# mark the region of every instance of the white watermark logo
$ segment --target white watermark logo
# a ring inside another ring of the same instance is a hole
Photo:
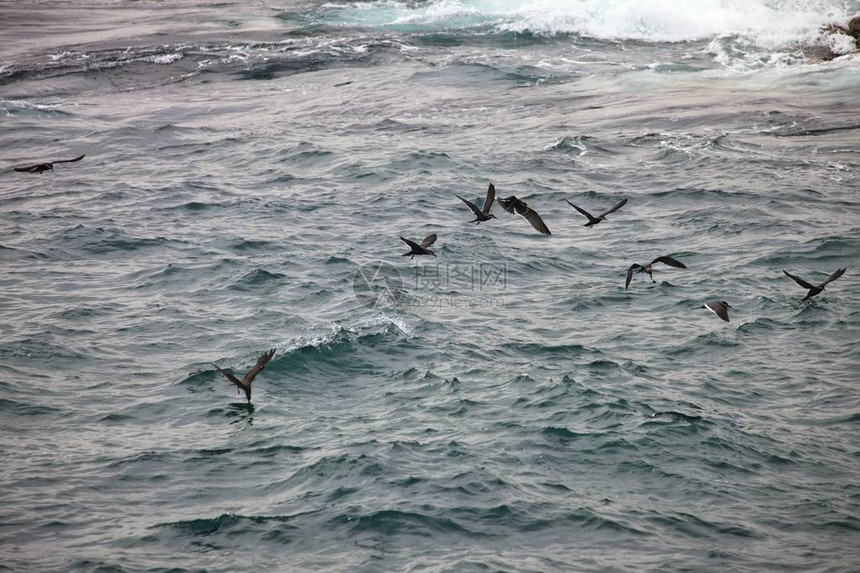
[[[375,261],[359,266],[353,278],[353,293],[357,300],[364,306],[370,308],[389,307],[397,305],[404,293],[402,276],[399,270],[391,264],[381,261]]]
[[[407,271],[400,272],[394,265],[381,261],[373,261],[360,266],[353,277],[353,289],[356,299],[364,306],[369,308],[392,307],[471,309],[504,308],[505,302],[499,294],[507,288],[507,268],[504,264],[476,263],[443,263],[414,266]]]

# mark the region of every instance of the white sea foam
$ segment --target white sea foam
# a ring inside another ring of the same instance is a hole
[[[408,337],[412,336],[413,329],[403,316],[381,312],[379,314],[358,321],[347,329],[348,331],[362,335],[389,332],[393,326],[404,335]]]
[[[288,344],[282,344],[285,353],[304,348],[318,348],[327,346],[345,336],[361,337],[399,331],[402,335],[409,337],[413,336],[413,328],[406,318],[389,312],[380,312],[376,315],[344,323],[337,323],[319,324],[311,327],[308,335],[299,338]]]
[[[657,42],[675,42],[706,39],[728,34],[743,35],[757,45],[770,48],[803,42],[817,35],[820,26],[832,22],[845,22],[852,12],[860,10],[858,1],[819,0],[699,0],[692,2],[685,0],[442,0],[418,4],[387,1],[355,3],[345,10],[335,9],[347,24],[387,27],[409,26],[445,29],[488,27],[501,31],[530,32],[543,35],[569,33],[604,39],[626,39]]]
[[[66,50],[62,52],[55,54],[49,54],[49,57],[52,62],[60,61],[72,56],[76,55],[76,53]]]
[[[145,60],[158,64],[170,64],[175,62],[183,58],[185,56],[179,52],[175,52],[173,53],[150,56]]]

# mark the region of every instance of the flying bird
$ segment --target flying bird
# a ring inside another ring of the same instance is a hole
[[[550,231],[537,212],[532,209],[523,201],[514,196],[504,198],[499,198],[498,201],[506,212],[513,214],[515,212],[525,218],[532,226],[536,230],[545,235],[551,235]]]
[[[809,290],[806,296],[801,300],[804,301],[808,300],[824,291],[827,284],[841,277],[847,269],[843,268],[838,270],[831,275],[823,282],[819,285],[815,286],[800,278],[791,274],[784,270],[783,272],[790,278],[800,286]]]
[[[728,309],[733,307],[724,301],[709,301],[704,304],[699,308],[705,308],[712,312],[724,321],[729,322]]]
[[[465,203],[474,214],[476,218],[472,222],[478,223],[495,218],[497,217],[489,212],[495,198],[495,190],[494,185],[490,182],[487,192],[484,204],[482,209],[480,209],[473,203],[455,194],[463,203]]]
[[[241,380],[237,378],[231,373],[214,364],[217,371],[240,389],[244,391],[249,404],[251,401],[251,384],[254,379],[265,367],[274,355],[276,350],[274,347],[259,357],[256,363],[245,375]]]
[[[583,226],[591,227],[606,219],[606,216],[617,210],[627,203],[628,200],[625,198],[613,207],[595,217],[583,209],[575,205],[565,198],[565,201],[577,211],[588,219],[588,222]]]
[[[40,163],[26,166],[16,167],[15,166],[14,171],[18,172],[37,173],[41,173],[48,170],[53,171],[53,165],[57,163],[67,163],[80,161],[86,155],[81,155],[75,158],[63,160],[57,160],[50,162]]]
[[[627,272],[625,285],[625,289],[627,289],[633,277],[634,271],[638,274],[643,272],[649,275],[653,283],[657,282],[653,279],[652,272],[652,268],[654,264],[662,262],[667,265],[677,268],[688,268],[684,264],[669,256],[659,256],[649,263],[642,265],[638,264],[634,264],[630,266]]]
[[[412,241],[401,236],[400,239],[408,245],[412,249],[408,252],[403,254],[403,256],[409,256],[412,258],[417,255],[429,255],[436,256],[435,252],[427,248],[437,240],[437,235],[434,233],[429,235],[419,244]]]

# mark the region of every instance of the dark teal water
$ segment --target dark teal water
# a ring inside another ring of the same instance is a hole
[[[857,571],[860,566],[860,368],[860,62],[854,54],[822,62],[811,39],[828,18],[843,20],[860,6],[835,2],[666,5],[462,0],[458,2],[245,4],[114,2],[62,6],[0,2],[0,144],[3,174],[0,184],[0,570],[16,571]],[[495,204],[497,219],[476,226],[455,193],[478,203],[491,181],[501,196],[517,195],[538,211],[554,234],[546,238]],[[241,373],[271,346],[278,354],[255,381],[252,407],[215,371],[212,362]],[[655,266],[654,284],[641,274],[624,290],[626,268],[661,255],[678,257],[689,269]],[[817,283],[842,266],[849,270],[810,304],[783,269]],[[41,175],[15,173],[12,166],[84,154],[86,158]],[[418,239],[437,232],[436,257],[408,258],[399,236]],[[593,229],[564,200],[597,213],[625,197],[629,203]],[[698,306],[715,298],[733,305],[729,324]]]

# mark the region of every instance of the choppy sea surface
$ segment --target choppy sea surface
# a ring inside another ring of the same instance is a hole
[[[822,37],[820,27],[860,12],[857,1],[442,0],[405,2],[146,1],[2,2],[0,15],[0,562],[3,571],[859,571],[860,552],[860,59],[840,37]],[[496,219],[477,225],[455,194],[480,204],[489,183],[528,202],[553,232],[546,237],[494,204]],[[254,382],[252,406],[216,371],[213,363],[241,374],[272,346],[277,355]],[[627,268],[662,255],[678,258],[688,269],[655,266],[654,283],[641,274],[624,290]],[[816,284],[843,266],[848,271],[809,304],[784,270]],[[406,258],[400,236],[418,240],[436,232],[436,257]],[[598,214],[625,197],[629,203],[592,229],[564,200]],[[13,166],[85,156],[42,174],[17,173]],[[732,304],[728,324],[700,306],[714,298]]]

